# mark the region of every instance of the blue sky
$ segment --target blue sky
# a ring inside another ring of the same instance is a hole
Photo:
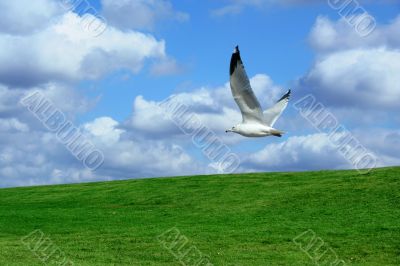
[[[228,80],[228,65],[232,49],[236,44],[240,45],[249,75],[260,73],[266,73],[278,84],[287,87],[291,87],[294,80],[304,74],[312,66],[315,56],[307,40],[311,28],[319,15],[327,16],[335,20],[340,18],[339,14],[325,3],[286,7],[278,6],[268,6],[261,8],[249,7],[239,14],[220,17],[212,16],[212,10],[223,7],[224,1],[203,1],[199,4],[194,1],[179,1],[173,3],[175,8],[190,14],[190,19],[182,23],[175,23],[169,22],[165,25],[157,24],[153,34],[159,38],[166,40],[168,53],[178,60],[184,69],[180,75],[155,77],[146,72],[146,68],[140,75],[134,76],[129,80],[121,80],[121,72],[113,73],[102,79],[88,84],[84,83],[84,87],[92,85],[101,88],[101,92],[106,95],[97,108],[101,114],[110,114],[109,106],[113,106],[111,111],[114,117],[120,120],[126,118],[131,111],[130,105],[135,96],[140,94],[160,101],[172,92],[191,90],[203,86],[217,86],[224,83]],[[381,23],[387,23],[398,15],[400,9],[398,5],[388,5],[377,4],[364,6]],[[101,11],[101,4],[97,1],[89,1],[97,8]],[[92,118],[98,116],[95,111],[88,115]],[[119,90],[106,90],[115,85]]]
[[[267,171],[297,171],[323,169],[356,168],[330,140],[328,132],[319,131],[293,107],[293,103],[310,93],[332,114],[376,160],[376,166],[399,165],[400,159],[396,152],[400,146],[399,112],[400,84],[398,75],[400,68],[400,5],[394,1],[359,1],[360,5],[376,22],[376,26],[368,36],[361,36],[354,27],[325,1],[227,0],[223,1],[109,0],[88,1],[85,5],[91,7],[89,14],[82,13],[82,7],[67,9],[54,0],[40,0],[35,6],[26,0],[0,3],[0,8],[10,15],[0,18],[0,60],[3,66],[0,70],[0,186],[18,186],[193,174],[206,174],[218,172],[202,149],[197,148],[190,135],[186,135],[158,109],[158,103],[173,95],[181,103],[188,107],[239,160],[236,172]],[[240,115],[231,95],[228,83],[228,70],[231,53],[235,45],[240,45],[242,57],[256,94],[264,108],[270,107],[289,87],[294,91],[291,103],[275,127],[288,132],[283,138],[248,139],[225,134],[224,130],[240,122]],[[104,156],[104,163],[94,171],[87,167],[40,121],[19,102],[37,90],[61,110]],[[82,22],[85,18],[103,22],[107,29],[98,36],[92,36]]]

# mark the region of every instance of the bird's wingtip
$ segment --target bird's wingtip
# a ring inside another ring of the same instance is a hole
[[[230,67],[230,74],[231,76],[234,72],[238,64],[238,62],[241,62],[240,52],[239,50],[239,46],[236,46],[234,50],[231,58]]]
[[[290,89],[276,102],[279,102],[285,99],[289,99],[291,94],[291,89]]]

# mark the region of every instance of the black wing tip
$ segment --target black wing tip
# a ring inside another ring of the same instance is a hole
[[[231,58],[230,67],[230,75],[232,75],[235,70],[237,66],[238,61],[241,61],[239,46],[237,45],[235,48]]]
[[[276,102],[279,102],[285,99],[289,99],[291,94],[291,89],[289,89],[286,94],[285,94]]]

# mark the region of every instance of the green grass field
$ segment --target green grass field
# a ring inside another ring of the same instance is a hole
[[[194,247],[214,265],[315,265],[311,258],[292,239],[309,229],[324,241],[323,248],[328,247],[348,265],[400,265],[400,167],[376,169],[362,176],[355,171],[324,171],[293,173],[268,173],[202,176],[133,180],[84,184],[0,189],[0,265],[43,265],[40,259],[49,252],[43,246],[32,252],[32,238],[20,239],[39,228],[48,239],[44,242],[57,246],[74,265],[181,265],[179,259],[173,255]],[[168,238],[162,237],[166,242],[160,243],[158,236],[173,226],[190,241],[178,251],[176,245],[171,252],[162,245],[175,242],[173,237]],[[316,255],[315,247],[310,249],[311,257]],[[48,260],[50,266],[55,260],[53,254]],[[187,254],[182,260],[189,259]]]

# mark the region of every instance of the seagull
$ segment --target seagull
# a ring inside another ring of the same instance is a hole
[[[236,46],[231,57],[230,68],[230,84],[233,97],[241,112],[242,116],[242,123],[232,127],[231,129],[226,130],[226,132],[234,132],[246,137],[257,137],[274,136],[281,137],[284,133],[283,131],[273,128],[273,126],[287,106],[291,92],[291,90],[289,90],[277,101],[275,105],[263,112],[259,103],[252,89],[241,58],[239,48],[240,47]]]

